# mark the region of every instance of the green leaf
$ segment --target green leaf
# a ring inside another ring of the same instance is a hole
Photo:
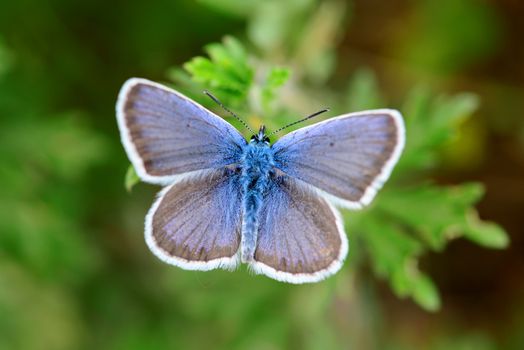
[[[392,290],[400,297],[412,297],[415,302],[427,311],[437,311],[440,307],[440,298],[439,293],[435,285],[431,279],[420,271],[417,266],[418,261],[414,258],[410,258],[405,260],[403,264],[397,267],[393,272],[391,278]]]
[[[201,99],[203,89],[208,89],[215,95],[227,106],[244,116],[248,123],[259,123],[256,114],[271,116],[275,107],[276,98],[278,91],[289,79],[291,72],[288,68],[263,64],[253,65],[245,48],[238,40],[232,37],[226,37],[222,43],[213,43],[206,46],[205,50],[209,57],[196,57],[184,64],[185,71],[175,68],[169,69],[168,76],[177,83],[177,89],[200,101],[205,105],[210,101]],[[260,70],[256,76],[265,75],[265,79],[254,79],[256,69]],[[279,116],[285,115],[282,108],[279,108]]]
[[[210,58],[200,57],[196,57],[183,65],[186,71],[190,73],[192,80],[196,83],[200,84],[202,88],[208,89],[221,98],[223,102],[229,105],[236,105],[244,103],[250,88],[253,82],[254,71],[248,61],[248,56],[244,48],[239,41],[231,37],[226,37],[221,44],[215,43],[207,45],[205,49]]]
[[[366,243],[371,256],[374,269],[377,275],[384,277],[391,276],[395,270],[402,269],[407,259],[422,252],[423,245],[412,237],[406,234],[393,223],[388,222],[383,218],[377,215],[368,215],[359,223],[359,227],[355,228],[356,231],[361,231],[361,237]]]
[[[423,251],[423,244],[413,237],[405,233],[401,226],[390,221],[386,217],[376,214],[367,216],[361,220],[355,229],[361,232],[360,236],[366,244],[374,271],[379,276],[387,279],[396,295],[402,298],[411,297],[415,302],[428,311],[437,311],[440,306],[440,298],[437,290],[430,278],[423,274],[418,268],[417,263],[418,257]]]
[[[265,83],[262,87],[261,96],[262,103],[265,110],[268,110],[275,97],[278,90],[280,88],[289,80],[291,73],[289,69],[280,67],[272,67],[266,77]]]
[[[133,166],[133,165],[130,164],[127,170],[125,177],[125,187],[128,192],[131,192],[132,188],[141,181],[137,174]]]
[[[466,220],[467,218],[466,224],[464,227],[465,233],[465,237],[478,244],[490,248],[501,249],[506,248],[509,244],[509,238],[506,232],[498,225],[494,223],[482,221],[480,220],[476,211],[472,210],[467,213]]]
[[[472,115],[477,108],[479,103],[476,95],[465,93],[449,96],[443,95],[437,98],[432,98],[430,92],[426,89],[419,87],[411,91],[407,98],[402,110],[406,123],[406,145],[402,156],[396,168],[396,173],[413,172],[427,169],[436,166],[441,149],[444,145],[457,135],[458,128],[463,121]]]
[[[482,186],[478,184],[465,184],[460,186],[448,187],[440,187],[429,185],[422,185],[405,188],[397,188],[384,191],[377,206],[391,217],[397,220],[417,234],[422,241],[434,250],[442,250],[449,239],[462,235],[467,229],[466,216],[470,212],[470,208],[483,194]]]
[[[425,275],[421,274],[414,280],[412,291],[413,298],[417,304],[418,304],[426,310],[434,312],[439,310],[441,306],[441,302],[440,298],[439,293],[433,281]]]

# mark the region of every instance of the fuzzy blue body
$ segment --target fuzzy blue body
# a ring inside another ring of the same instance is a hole
[[[241,172],[240,181],[242,188],[242,206],[243,218],[241,242],[241,258],[242,262],[249,262],[253,260],[257,239],[258,225],[259,223],[258,218],[264,195],[270,183],[270,177],[275,165],[274,160],[273,151],[270,147],[268,141],[263,141],[263,137],[256,137],[251,140],[244,148],[241,160]],[[261,134],[263,136],[263,130]]]

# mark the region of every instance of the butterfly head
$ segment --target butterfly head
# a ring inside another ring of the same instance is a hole
[[[259,132],[251,137],[250,143],[254,143],[264,145],[269,145],[270,141],[269,137],[267,135],[266,137],[265,130],[266,130],[264,125],[262,125],[259,130]]]

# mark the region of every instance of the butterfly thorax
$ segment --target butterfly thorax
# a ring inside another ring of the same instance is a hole
[[[261,207],[264,194],[269,184],[270,178],[270,174],[274,167],[273,151],[270,147],[267,138],[263,137],[254,137],[244,150],[241,162],[241,175],[240,179],[243,191],[243,220],[241,246],[241,261],[248,262],[252,260],[254,255],[257,238],[259,212]]]
[[[269,145],[260,143],[254,141],[246,145],[241,160],[242,177],[249,178],[252,182],[262,177],[263,178],[267,176],[274,166],[273,152]]]

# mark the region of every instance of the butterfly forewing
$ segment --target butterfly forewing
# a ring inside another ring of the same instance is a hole
[[[231,125],[193,101],[171,89],[144,79],[133,78],[127,81],[121,89],[117,105],[117,116],[122,140],[129,157],[142,180],[153,183],[166,184],[172,183],[180,174],[206,169],[219,168],[237,162],[241,155],[241,148],[246,142],[240,133]]]
[[[254,258],[255,262],[250,264],[254,271],[278,280],[294,283],[314,282],[323,279],[337,271],[341,266],[348,249],[347,240],[339,214],[326,200],[313,191],[307,186],[287,176],[272,179],[261,209],[257,245]]]
[[[398,112],[393,110],[377,110],[350,114],[334,118],[293,132],[280,139],[273,147],[275,154],[275,162],[278,168],[288,175],[304,181],[325,193],[338,204],[351,208],[357,208],[369,204],[378,190],[389,176],[393,166],[397,161],[404,144],[404,126],[402,118]]]
[[[219,267],[230,269],[235,267],[238,261],[236,257],[240,243],[241,219],[241,195],[238,176],[231,170],[225,169],[208,171],[197,176],[188,177],[162,191],[159,197],[148,214],[146,221],[146,241],[153,252],[161,259],[168,263],[188,269],[207,270]]]

